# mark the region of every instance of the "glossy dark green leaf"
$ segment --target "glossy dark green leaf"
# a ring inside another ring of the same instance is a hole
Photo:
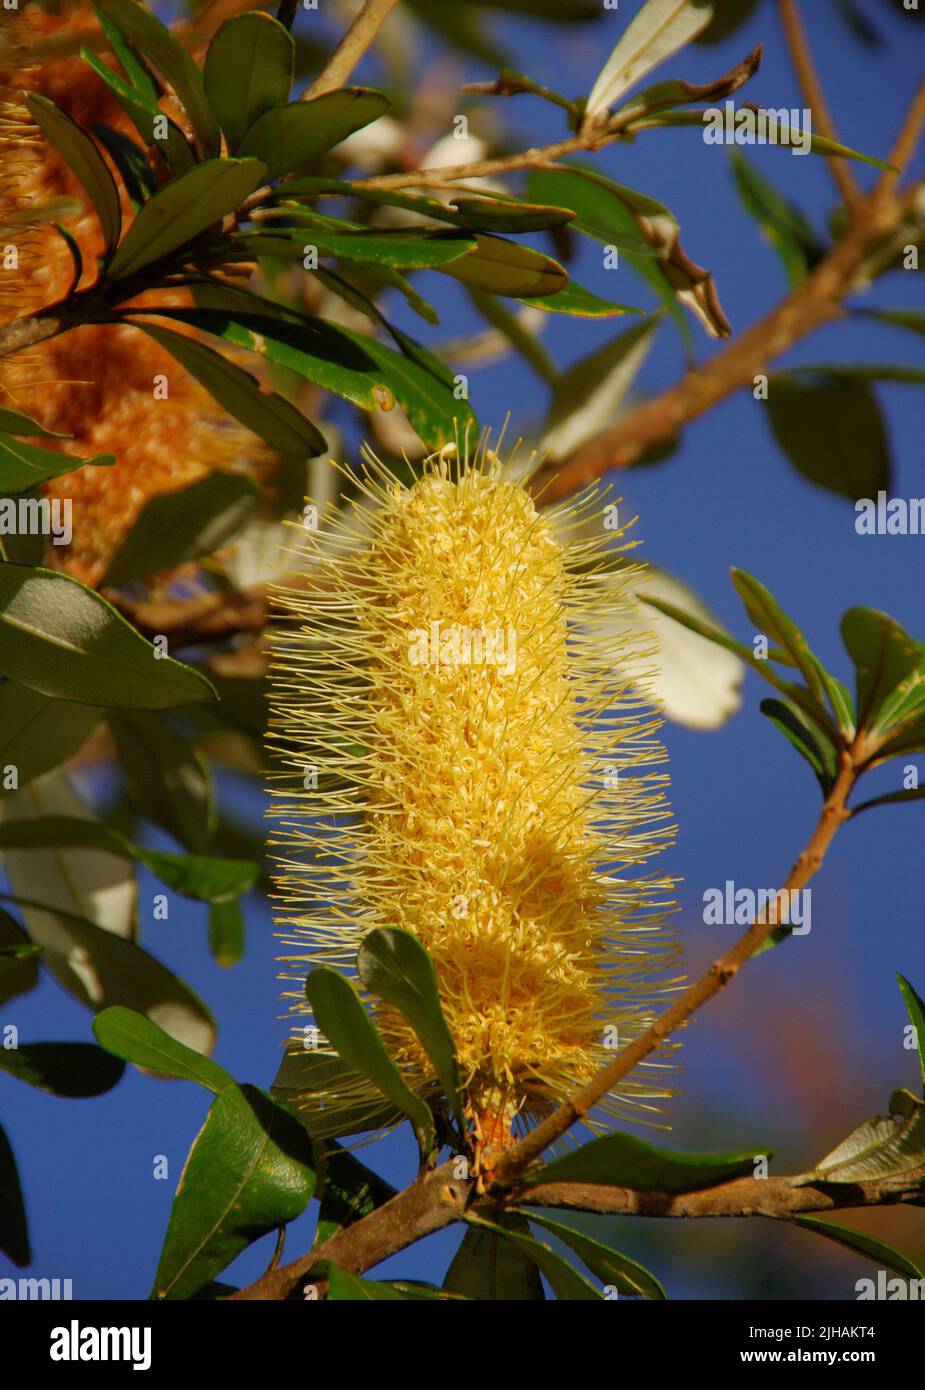
[[[218,964],[226,967],[236,964],[244,953],[245,937],[243,910],[239,898],[230,900],[210,903],[209,912],[209,945],[211,953]]]
[[[149,95],[146,89],[125,81],[88,48],[83,47],[80,55],[109,89],[117,102],[132,122],[140,137],[150,149],[159,151],[174,176],[182,175],[194,166],[194,156],[182,132],[177,125],[162,113],[157,104],[157,94]],[[160,127],[164,127],[164,137],[159,136]]]
[[[24,492],[49,479],[66,474],[87,465],[108,466],[116,462],[115,454],[101,454],[88,458],[79,457],[55,450],[47,450],[8,435],[0,434],[0,517],[6,510],[13,519],[16,514],[17,503],[9,499],[9,495]],[[49,505],[47,500],[36,498],[24,504],[37,513]],[[11,531],[15,534],[16,526],[15,519]]]
[[[0,823],[0,847],[18,849],[76,846],[105,851],[133,859],[145,866],[168,886],[185,896],[209,902],[225,902],[236,898],[251,888],[257,876],[259,866],[247,860],[224,859],[208,855],[187,855],[153,850],[134,842],[113,828],[96,821],[67,816],[44,816],[31,820],[17,820]]]
[[[782,260],[791,286],[799,285],[824,254],[824,249],[808,220],[796,204],[779,192],[763,174],[754,162],[737,149],[732,149],[731,156],[736,187],[743,205],[759,223]]]
[[[361,1220],[396,1195],[395,1189],[377,1174],[367,1167],[352,1153],[332,1140],[325,1144],[323,1186],[315,1243],[318,1247],[337,1232]]]
[[[321,1261],[317,1269],[317,1277],[326,1277],[328,1281],[327,1300],[332,1301],[404,1301],[404,1295],[387,1284],[362,1278],[348,1273],[329,1261]]]
[[[366,349],[366,340],[317,319],[298,316],[271,316],[265,313],[229,313],[206,309],[158,310],[158,316],[187,323],[254,352],[276,365],[286,369],[369,410],[392,407],[395,398],[386,386],[383,372]]]
[[[512,297],[537,296],[556,293],[564,289],[568,281],[568,274],[558,262],[522,244],[483,234],[476,234],[476,249],[458,261],[440,268],[440,272],[459,280],[465,284],[488,292]]]
[[[186,738],[177,733],[159,712],[111,712],[107,721],[115,742],[126,791],[135,808],[147,819],[162,827],[187,849],[202,854],[207,849],[214,816],[212,782],[208,766]]]
[[[897,977],[906,1007],[911,1025],[914,1031],[923,1086],[925,1089],[925,1003],[907,979],[900,974]]]
[[[571,280],[567,286],[555,294],[539,297],[521,297],[520,302],[547,312],[568,314],[574,316],[594,318],[606,318],[624,314],[642,314],[642,310],[602,298]]]
[[[112,558],[101,586],[119,587],[136,578],[157,573],[213,553],[233,539],[259,513],[260,492],[252,480],[241,474],[216,472],[183,488],[152,497],[146,504]]]
[[[274,108],[260,117],[244,136],[239,146],[239,155],[255,157],[267,164],[267,178],[272,179],[293,171],[338,145],[351,134],[379,118],[391,105],[383,94],[364,87],[343,87],[308,100]]]
[[[135,211],[151,196],[156,192],[158,185],[145,150],[123,133],[104,123],[94,122],[92,130],[115,164]]]
[[[668,1297],[658,1280],[635,1261],[567,1224],[531,1213],[530,1221],[562,1240],[603,1285],[615,1287],[621,1294],[662,1301]]]
[[[98,10],[112,22],[138,54],[163,77],[176,94],[188,116],[206,159],[219,155],[221,145],[220,132],[217,120],[207,98],[200,70],[186,49],[162,22],[137,0],[96,0]]]
[[[429,1156],[435,1145],[433,1116],[421,1098],[409,1088],[370,1019],[354,987],[346,977],[334,970],[323,967],[309,972],[306,984],[306,991],[316,1023],[347,1066],[369,1079],[412,1123],[423,1157]]]
[[[101,717],[102,711],[96,707],[50,698],[13,680],[4,680],[0,685],[0,799],[26,785],[40,775],[61,764],[77,750]],[[11,786],[2,769],[16,768],[16,787]]]
[[[303,261],[313,248],[319,256],[331,256],[374,265],[391,266],[401,270],[438,268],[457,261],[475,248],[476,239],[460,231],[417,229],[376,230],[354,230],[349,227],[341,231],[306,224],[296,229],[281,228],[249,234],[240,239],[238,244],[255,256],[275,256]]]
[[[641,235],[637,222],[621,196],[623,188],[604,178],[590,178],[589,171],[575,167],[554,170],[530,170],[527,182],[528,195],[532,201],[565,207],[576,213],[574,225],[576,229],[596,240],[641,257],[652,258],[657,252]]]
[[[76,580],[50,570],[7,563],[0,566],[0,626],[3,674],[46,695],[111,708],[167,708],[214,698],[214,689],[201,673],[155,650],[115,609],[91,589]]]
[[[326,450],[325,437],[295,406],[275,392],[262,390],[256,378],[212,348],[192,338],[149,323],[136,321],[136,325],[156,341],[189,371],[228,412],[279,452],[314,458]]]
[[[217,1096],[190,1151],[174,1201],[152,1293],[153,1299],[187,1299],[219,1274],[242,1250],[266,1233],[297,1218],[307,1206],[314,1188],[313,1158],[307,1133],[287,1108],[253,1086],[227,1085]]]
[[[24,1201],[14,1155],[5,1131],[0,1126],[0,1249],[17,1267],[24,1267],[31,1263],[31,1252]]]
[[[0,1004],[28,992],[37,985],[39,976],[39,960],[42,949],[32,943],[12,916],[0,906]]]
[[[125,236],[109,267],[109,276],[113,279],[125,278],[185,246],[237,208],[266,178],[266,166],[258,160],[242,158],[238,159],[211,159],[166,184],[142,207]]]
[[[396,1009],[413,1029],[433,1066],[460,1127],[465,1125],[461,1102],[458,1093],[460,1082],[455,1046],[442,1009],[436,975],[431,958],[419,941],[409,932],[394,928],[378,928],[368,933],[361,944],[357,959],[358,974],[365,988]]]
[[[74,120],[47,97],[34,92],[26,96],[26,104],[30,113],[47,138],[69,166],[87,193],[96,212],[107,249],[112,251],[118,241],[121,229],[121,210],[117,188],[107,165],[91,139]]]
[[[283,105],[288,99],[294,72],[295,42],[285,26],[266,12],[252,12],[232,16],[221,25],[210,43],[204,67],[204,81],[206,94],[224,132],[230,153],[234,154],[244,135],[259,118],[272,108]]]
[[[123,1006],[111,1006],[98,1013],[93,1022],[93,1032],[100,1046],[113,1056],[153,1072],[196,1083],[218,1094],[227,1086],[234,1084],[233,1079],[223,1068],[209,1058],[178,1041],[145,1015]]]
[[[910,696],[920,696],[921,671],[925,662],[925,647],[913,640],[895,619],[874,609],[857,607],[846,611],[841,624],[842,638],[856,669],[858,726],[873,731],[885,728],[890,721],[887,716],[899,717]]]
[[[925,1101],[903,1088],[893,1093],[889,1103],[890,1115],[872,1117],[857,1128],[829,1154],[825,1156],[801,1182],[805,1184],[822,1181],[847,1183],[888,1178],[912,1171],[925,1163]]]
[[[880,1267],[893,1270],[903,1276],[915,1279],[925,1279],[925,1271],[910,1259],[883,1242],[868,1234],[813,1216],[799,1215],[791,1218],[792,1224],[826,1237],[872,1260]]]
[[[472,438],[477,430],[477,423],[471,407],[466,400],[457,398],[451,385],[452,376],[448,369],[424,349],[400,334],[407,351],[399,352],[376,340],[344,330],[376,363],[380,369],[388,392],[401,407],[412,427],[429,449],[437,449],[456,440],[458,428],[460,436]]]
[[[875,497],[879,489],[889,490],[891,470],[889,444],[879,405],[869,383],[844,377],[804,377],[783,373],[771,376],[766,410],[775,439],[800,474],[816,485],[853,501],[861,497]]]
[[[36,1088],[60,1097],[83,1098],[104,1094],[117,1084],[124,1072],[124,1063],[94,1045],[83,1043],[49,1042],[20,1045],[12,1049],[0,1046],[0,1070]]]
[[[512,1241],[505,1239],[501,1231],[470,1223],[466,1228],[462,1241],[447,1271],[443,1284],[445,1292],[477,1301],[543,1301],[545,1296],[539,1267]],[[499,1216],[498,1226],[530,1237],[528,1223],[519,1213],[505,1212]]]
[[[625,1133],[614,1133],[591,1141],[580,1148],[543,1166],[529,1169],[520,1180],[528,1186],[550,1182],[574,1182],[625,1187],[641,1191],[658,1191],[677,1193],[698,1190],[738,1177],[753,1174],[755,1154],[769,1155],[768,1149],[734,1153],[696,1154],[675,1153],[656,1147]]]
[[[838,766],[837,750],[818,727],[811,724],[796,705],[789,702],[768,698],[761,701],[760,709],[784,735],[810,765],[821,786],[824,796],[828,795],[837,774]]]
[[[592,1301],[603,1299],[603,1292],[593,1285],[548,1245],[511,1226],[502,1226],[474,1216],[468,1218],[472,1224],[494,1233],[503,1240],[510,1243],[546,1277],[559,1301]]]

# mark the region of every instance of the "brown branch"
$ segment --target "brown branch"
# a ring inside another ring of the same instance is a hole
[[[811,111],[814,125],[818,133],[828,138],[837,140],[836,128],[825,97],[796,0],[779,0],[780,16],[786,42],[804,99]],[[832,177],[847,207],[854,211],[864,195],[847,160],[839,157],[833,157],[828,161]]]
[[[367,0],[364,4],[326,65],[305,92],[303,99],[313,98],[343,86],[366,51],[375,39],[382,24],[398,0]]]
[[[919,85],[907,112],[888,161],[892,167],[884,171],[877,188],[877,193],[883,196],[890,194],[894,191],[902,174],[910,163],[920,139],[925,121],[925,78]]]

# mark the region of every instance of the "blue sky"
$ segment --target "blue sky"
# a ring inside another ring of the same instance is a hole
[[[903,1011],[894,976],[899,969],[925,990],[921,876],[924,810],[912,807],[878,809],[842,830],[813,889],[813,930],[758,961],[686,1030],[672,1134],[659,1141],[681,1148],[774,1147],[777,1173],[808,1168],[868,1115],[882,1111],[894,1087],[915,1085],[914,1059],[902,1046]],[[732,564],[764,580],[834,672],[848,679],[848,663],[837,632],[842,612],[856,603],[883,608],[925,641],[922,569],[925,537],[858,537],[851,504],[812,487],[795,473],[770,436],[764,405],[743,392],[688,429],[670,461],[619,478],[647,557],[687,580],[744,641],[754,635],[728,580]],[[0,1114],[17,1154],[28,1203],[37,1274],[73,1278],[76,1296],[145,1297],[150,1287],[175,1183],[208,1099],[198,1089],[129,1072],[114,1092],[92,1101],[58,1101],[0,1075]],[[679,837],[664,866],[681,878],[679,919],[689,973],[696,973],[731,943],[731,929],[702,924],[702,892],[727,880],[768,888],[783,878],[812,828],[819,798],[812,774],[757,709],[765,689],[750,675],[741,712],[717,733],[665,727]],[[736,199],[726,150],[705,146],[696,130],[655,131],[595,157],[600,170],[667,203],[678,216],[687,254],[713,271],[725,310],[737,330],[774,306],[786,289],[782,267]],[[662,1223],[624,1220],[610,1223],[621,1248],[652,1266],[674,1297],[848,1298],[867,1264],[807,1235],[761,1222]],[[213,1006],[220,1024],[217,1059],[241,1080],[270,1083],[281,1037],[270,914],[258,901],[249,906],[247,954],[238,968],[222,971],[208,955],[203,910],[176,898],[167,923],[142,913],[141,942],[186,979]],[[887,43],[871,52],[847,34],[830,4],[815,0],[807,23],[843,141],[885,155],[922,67],[913,27],[874,6]],[[635,4],[628,2],[584,30],[492,18],[523,71],[568,94],[586,90]],[[689,48],[659,73],[704,82],[730,67],[759,39],[766,43],[763,63],[746,96],[766,106],[802,107],[769,5],[762,4],[745,30],[716,48]],[[792,352],[787,365],[818,362],[923,362],[923,342],[896,330],[860,322],[824,329]],[[470,375],[472,401],[483,423],[500,425],[509,409],[520,431],[540,420],[546,393],[526,367],[513,360]],[[879,387],[894,459],[894,496],[925,496],[922,472],[923,394],[920,386]],[[89,1038],[89,1015],[48,979],[36,991],[6,1007],[24,1040]],[[747,151],[824,228],[833,190],[823,161],[771,148]],[[596,247],[586,242],[573,269],[582,283],[608,297],[646,307],[647,293],[628,267],[604,272]],[[552,316],[544,341],[566,365],[608,340],[614,324]],[[562,130],[555,110],[524,96],[504,108],[526,145],[557,138]],[[678,335],[664,324],[637,386],[653,393],[676,379],[683,365]],[[913,1255],[925,1256],[925,1211],[856,1219]],[[885,279],[865,302],[925,310],[925,278],[908,272]],[[396,1259],[394,1268],[439,1280],[456,1240],[446,1234]],[[464,299],[452,286],[433,295],[446,320],[440,329],[420,334],[428,342],[475,326]],[[365,1153],[394,1182],[411,1177],[411,1144],[398,1135]],[[260,795],[231,779],[221,792],[234,814],[260,816]],[[254,1278],[270,1256],[265,1242],[238,1261],[231,1277]],[[151,1168],[159,1153],[170,1160],[170,1181],[154,1181]],[[493,75],[475,62],[459,67],[462,81]],[[293,1256],[306,1236],[304,1219],[289,1236]],[[694,326],[698,356],[716,350]],[[897,787],[897,768],[879,777],[883,791]],[[866,186],[876,171],[855,165]],[[155,886],[145,882],[140,900],[150,902]]]

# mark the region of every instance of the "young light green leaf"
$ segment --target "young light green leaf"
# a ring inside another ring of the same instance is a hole
[[[259,513],[260,493],[253,481],[244,475],[216,472],[183,488],[152,497],[146,504],[113,556],[100,587],[120,587],[133,579],[166,570],[214,552],[232,540]]]
[[[113,607],[82,582],[50,570],[8,563],[0,565],[0,626],[3,674],[48,696],[111,708],[164,709],[216,697],[213,689],[203,674],[155,650]]]
[[[435,1145],[433,1118],[429,1109],[417,1094],[410,1090],[376,1030],[350,981],[337,971],[324,967],[309,972],[305,989],[317,1024],[347,1066],[371,1080],[395,1106],[411,1120],[423,1158],[429,1156]]]
[[[407,931],[393,928],[379,928],[368,933],[361,944],[357,959],[358,975],[365,988],[395,1008],[416,1033],[442,1084],[453,1113],[462,1130],[465,1126],[458,1090],[460,1082],[455,1046],[442,1009],[436,975],[431,958],[419,941]]]
[[[703,1189],[728,1180],[753,1173],[756,1154],[769,1155],[769,1150],[708,1154],[683,1154],[664,1150],[624,1133],[613,1133],[589,1142],[580,1148],[545,1165],[528,1169],[520,1180],[527,1186],[550,1182],[573,1182],[626,1187],[642,1191],[658,1191],[677,1193]]]
[[[135,1010],[116,1005],[102,1010],[93,1021],[93,1032],[100,1046],[113,1056],[152,1072],[194,1082],[218,1094],[227,1086],[234,1084],[233,1078],[221,1067],[209,1058],[178,1041],[149,1018]]]
[[[186,1300],[219,1274],[240,1252],[265,1233],[296,1219],[307,1206],[314,1188],[315,1176],[310,1142],[304,1128],[286,1107],[254,1087],[230,1084],[217,1095],[189,1153],[175,1198],[151,1297],[157,1299]]]
[[[212,348],[192,338],[149,323],[134,321],[135,325],[155,340],[190,372],[228,412],[279,452],[313,458],[326,450],[325,437],[295,406],[275,392],[262,390],[256,378]]]
[[[715,5],[709,0],[647,0],[628,25],[597,78],[588,97],[585,113],[585,122],[593,122],[615,106],[624,93],[658,65],[704,30],[713,18]]]
[[[920,670],[925,664],[925,646],[914,641],[895,619],[874,609],[856,607],[846,611],[841,624],[842,639],[856,668],[857,690],[857,715],[859,728],[876,732],[888,727],[888,707],[901,709],[910,693],[919,694]]]
[[[294,72],[295,41],[284,25],[267,13],[258,11],[235,15],[223,22],[210,43],[204,67],[204,81],[206,94],[226,137],[229,153],[234,154],[245,134],[256,121],[272,108],[284,105],[288,99]]]
[[[185,246],[236,209],[266,179],[266,166],[256,159],[212,159],[198,165],[165,185],[143,205],[119,247],[109,267],[111,279],[123,279]]]
[[[351,134],[379,118],[391,105],[383,94],[364,87],[343,87],[306,101],[277,107],[266,112],[247,131],[237,149],[242,157],[255,157],[266,165],[268,179],[273,179],[293,171],[338,145]]]
[[[656,1300],[664,1300],[668,1297],[660,1282],[635,1261],[568,1225],[530,1212],[530,1221],[562,1240],[603,1285],[614,1287],[622,1294]]]
[[[98,10],[112,22],[138,54],[160,74],[173,90],[186,112],[206,159],[214,158],[220,153],[221,140],[218,122],[206,96],[201,72],[191,56],[179,41],[159,19],[137,0],[96,0]]]
[[[107,248],[111,252],[117,244],[121,229],[121,210],[117,188],[107,165],[91,139],[72,118],[47,97],[37,93],[30,93],[25,100],[30,113],[47,138],[70,167],[86,191],[96,212]]]

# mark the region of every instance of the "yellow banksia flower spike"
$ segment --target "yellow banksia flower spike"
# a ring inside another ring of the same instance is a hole
[[[407,486],[369,454],[353,501],[342,510],[306,508],[300,551],[305,587],[279,589],[278,602],[293,621],[275,640],[270,725],[280,768],[271,781],[278,931],[294,1024],[291,1062],[305,1044],[305,974],[314,965],[351,969],[362,938],[375,927],[401,927],[414,935],[433,958],[444,1012],[456,1043],[469,1114],[488,1147],[498,1148],[539,1119],[652,1021],[678,943],[667,926],[672,884],[640,870],[671,837],[657,716],[633,675],[651,654],[638,634],[604,638],[634,613],[641,569],[614,554],[614,533],[606,531],[605,489],[598,488],[544,511],[485,445],[469,453],[450,446],[426,461],[421,478]],[[333,1133],[348,1110],[354,1132],[383,1102],[355,1076],[343,1077],[331,1055],[330,1083],[293,1097],[317,1134]],[[439,1104],[439,1084],[416,1036],[396,1011],[370,999],[377,1026],[408,1081],[424,1098]],[[640,1067],[590,1120],[650,1118],[666,1094],[656,1069]]]

